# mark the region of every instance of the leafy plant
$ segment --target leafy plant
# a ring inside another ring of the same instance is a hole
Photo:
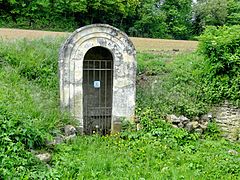
[[[218,126],[215,122],[210,122],[208,125],[208,127],[205,132],[204,136],[206,137],[204,138],[216,139],[214,140],[219,139],[220,135],[221,137],[221,132]]]
[[[52,48],[52,49],[47,52],[43,53],[44,49],[41,50],[41,45],[44,46],[44,41],[32,42],[27,42],[23,40],[14,43],[0,42],[0,57],[1,61],[0,72],[0,142],[0,177],[5,179],[14,178],[18,179],[29,178],[29,179],[36,178],[38,179],[51,177],[51,172],[47,172],[48,168],[29,152],[33,149],[41,149],[45,147],[45,141],[52,136],[56,132],[60,133],[58,129],[67,123],[73,123],[73,121],[67,114],[61,113],[59,109],[58,94],[56,94],[57,88],[57,84],[52,84],[57,81],[57,70],[56,66],[57,62],[46,58],[51,57],[51,53],[58,53],[56,48],[54,52],[50,51],[55,47],[51,45],[50,41],[45,40],[49,48]],[[38,69],[41,73],[33,76],[34,73],[40,73],[35,70]],[[40,68],[47,62],[48,65],[44,65],[45,70]]]
[[[217,103],[225,99],[233,101],[235,104],[239,105],[240,93],[240,85],[240,76],[239,72],[240,64],[240,35],[239,37],[240,26],[236,26],[228,27],[223,27],[218,28],[214,27],[209,27],[205,32],[200,38],[200,43],[199,50],[205,57],[205,62],[203,68],[202,76],[203,86],[203,90],[205,94],[206,101],[214,103]]]

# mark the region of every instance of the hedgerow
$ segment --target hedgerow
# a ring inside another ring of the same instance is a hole
[[[205,58],[205,62],[203,65],[202,78],[204,98],[207,102],[218,103],[224,100],[230,100],[239,106],[240,104],[240,70],[239,72],[240,64],[240,26],[236,26],[228,27],[224,26],[219,28],[213,27],[209,27],[205,32],[200,38],[200,42],[199,51],[203,54]]]

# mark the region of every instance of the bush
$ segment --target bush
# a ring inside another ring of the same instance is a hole
[[[148,137],[152,136],[164,142],[169,144],[172,148],[184,145],[190,143],[191,143],[199,138],[199,134],[195,133],[190,133],[188,132],[184,129],[174,128],[169,124],[162,120],[160,114],[149,108],[144,108],[146,109],[138,109],[137,114],[139,119],[142,126],[143,134],[148,134]]]
[[[213,27],[208,27],[202,36],[200,36],[200,41],[199,50],[205,57],[205,61],[202,73],[203,91],[205,95],[206,100],[213,103],[217,103],[226,99],[234,102],[238,105],[240,105],[240,75],[239,71],[240,65],[240,26],[236,26],[228,27],[224,26],[219,28]]]

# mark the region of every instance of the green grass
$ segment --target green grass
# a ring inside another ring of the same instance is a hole
[[[138,66],[137,71],[138,75],[142,75],[143,74],[149,76],[159,75],[168,72],[168,68],[166,66],[166,62],[170,61],[172,58],[172,56],[170,55],[163,55],[165,54],[160,55],[145,53],[138,53],[137,57],[138,61]]]
[[[56,135],[60,133],[60,128],[65,124],[73,121],[59,111],[59,103],[57,89],[57,82],[54,86],[47,81],[58,81],[54,70],[54,75],[48,74],[44,81],[44,74],[39,75],[38,78],[32,78],[32,72],[41,67],[43,63],[39,62],[46,62],[46,58],[45,54],[48,53],[49,58],[51,50],[44,52],[47,48],[43,42],[44,41],[37,41],[32,43],[24,41],[14,43],[1,43],[0,49],[0,123],[0,176],[20,176],[29,174],[30,178],[38,168],[37,174],[41,174],[40,169],[48,169],[28,152],[31,149],[42,149],[46,139],[50,139],[52,135]],[[50,41],[45,41],[49,45],[51,45]],[[23,73],[28,69],[30,73]]]
[[[166,61],[165,57],[156,58],[156,57],[158,55],[150,55],[151,56],[155,57],[150,59],[148,55],[140,54],[138,59],[140,70],[142,66],[151,67],[156,73],[152,76],[146,76],[145,81],[140,78],[138,82],[137,95],[138,108],[142,109],[150,107],[162,115],[162,117],[172,113],[179,115],[184,115],[190,118],[196,116],[200,116],[208,111],[209,107],[208,103],[204,102],[201,97],[202,95],[202,89],[201,85],[200,78],[201,67],[203,63],[203,57],[195,52],[190,54],[181,54],[175,57],[171,57]],[[159,65],[156,65],[156,61],[157,61]],[[152,65],[148,65],[149,62]]]
[[[42,39],[31,41],[23,40],[11,42],[0,42],[0,155],[0,176],[4,179],[126,179],[238,179],[240,175],[240,155],[229,154],[228,150],[232,149],[240,152],[239,142],[232,143],[220,138],[216,126],[210,126],[208,132],[202,136],[190,133],[181,129],[175,129],[161,120],[168,113],[176,113],[185,115],[190,117],[201,114],[207,111],[207,105],[200,100],[199,68],[203,58],[196,53],[176,56],[163,56],[148,54],[138,54],[138,79],[137,106],[136,113],[143,127],[141,131],[135,131],[130,124],[124,132],[116,135],[103,137],[97,136],[81,136],[72,141],[58,145],[54,148],[45,147],[44,143],[46,139],[50,139],[60,133],[60,128],[67,124],[74,124],[75,122],[69,118],[67,113],[63,115],[59,109],[58,77],[57,66],[58,50],[63,39]],[[37,159],[29,152],[33,150],[48,151],[52,153],[53,157],[48,167]]]
[[[130,139],[124,140],[117,137],[80,137],[71,143],[58,146],[53,159],[52,163],[54,171],[60,172],[64,169],[62,176],[63,179],[143,179],[225,179],[237,179],[239,174],[239,157],[229,155],[227,152],[230,148],[234,148],[240,151],[239,147],[231,145],[230,143],[223,140],[219,142],[217,141],[198,141],[182,146],[172,146],[171,138],[168,139],[168,143],[161,139],[145,135],[136,139]]]

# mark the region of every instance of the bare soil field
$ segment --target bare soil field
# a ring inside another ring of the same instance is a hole
[[[173,40],[157,39],[145,38],[141,38],[131,37],[131,39],[136,47],[137,51],[142,52],[160,53],[165,52],[188,52],[195,51],[197,48],[198,42],[196,41]],[[24,38],[33,39],[40,38],[48,36],[51,37],[63,36],[68,36],[71,34],[68,32],[54,32],[48,31],[30,30],[14,29],[4,28],[0,28],[0,39],[7,39],[11,40],[13,39]]]

